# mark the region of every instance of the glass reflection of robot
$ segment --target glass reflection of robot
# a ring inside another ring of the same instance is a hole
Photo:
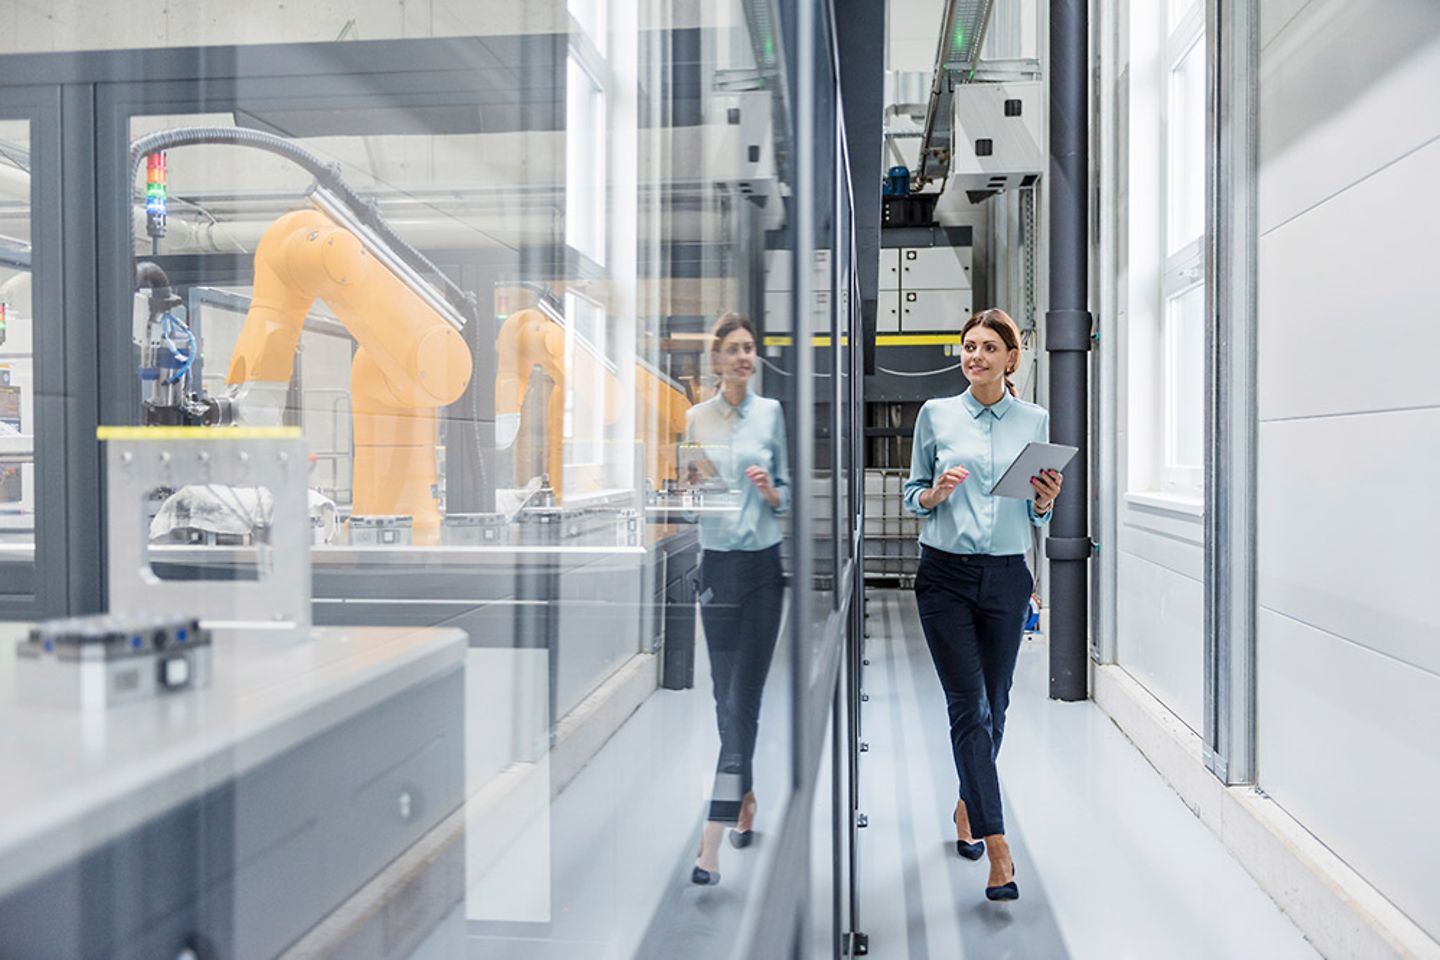
[[[188,368],[200,345],[169,313],[179,302],[162,271],[146,262],[137,269],[137,286],[150,289],[151,313],[142,368],[150,373],[144,412],[147,423],[261,426],[281,423],[302,327],[317,298],[326,304],[357,342],[350,373],[354,447],[353,517],[412,517],[415,544],[439,543],[441,522],[437,468],[438,410],[460,399],[472,376],[472,354],[460,330],[479,316],[473,299],[437,275],[440,289],[420,274],[437,272],[340,179],[339,171],[292,142],[255,131],[224,128],[183,128],[149,136],[132,147],[132,173],[162,149],[204,143],[224,143],[270,151],[293,161],[317,176],[308,207],[282,215],[265,231],[256,250],[253,297],[230,361],[224,397],[186,392]],[[518,427],[527,455],[516,458],[516,485],[547,476],[559,496],[563,464],[563,389],[568,379],[576,391],[604,407],[604,423],[613,425],[621,411],[622,376],[602,354],[590,347],[565,355],[565,321],[543,297],[540,308],[520,310],[508,317],[497,338],[496,424],[513,439]],[[675,442],[683,431],[690,400],[672,381],[641,363],[633,373],[637,436],[646,439],[645,472],[657,488],[676,475]],[[164,205],[147,200],[147,230],[155,238],[164,236]],[[152,164],[150,189],[163,200],[164,160]],[[546,390],[531,393],[538,372]]]

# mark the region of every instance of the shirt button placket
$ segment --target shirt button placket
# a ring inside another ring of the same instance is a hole
[[[987,410],[985,418],[987,438],[987,445],[983,471],[985,488],[990,488],[993,471],[994,449],[993,430],[995,421],[992,413]],[[985,545],[985,551],[988,555],[993,546],[994,522],[994,497],[987,497],[984,502],[986,507],[987,525],[987,535]]]

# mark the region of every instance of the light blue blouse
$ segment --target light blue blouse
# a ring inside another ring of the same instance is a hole
[[[969,390],[960,395],[926,401],[916,419],[910,474],[902,493],[907,510],[926,519],[919,538],[919,543],[954,554],[1009,555],[1024,554],[1031,545],[1031,527],[1047,524],[1052,513],[1036,516],[1032,500],[988,496],[989,491],[1029,442],[1049,440],[1049,415],[1045,408],[1016,399],[1007,392],[1000,401],[986,408]],[[919,497],[946,470],[959,465],[970,472],[966,480],[954,489],[948,499],[929,510],[921,506]]]
[[[774,546],[783,539],[779,518],[788,511],[791,497],[783,411],[777,400],[748,393],[740,405],[731,405],[721,393],[691,408],[687,414],[686,441],[728,451],[728,455],[710,457],[731,492],[707,496],[705,504],[730,508],[699,516],[701,548],[716,551],[758,551]],[[779,506],[771,508],[744,471],[756,464],[767,471],[780,496]]]

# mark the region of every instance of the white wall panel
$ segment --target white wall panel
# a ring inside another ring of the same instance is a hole
[[[1259,40],[1262,48],[1267,45],[1309,4],[1315,0],[1265,0],[1259,4]]]
[[[945,8],[944,0],[888,0],[886,41],[887,45],[886,69],[893,70],[929,72],[933,70]]]
[[[1203,547],[1199,517],[1190,522],[1176,518],[1171,524],[1177,531],[1185,527],[1194,528],[1195,536],[1183,538],[1153,528],[1122,521],[1119,530],[1119,548],[1144,561],[1158,565],[1187,578],[1199,581],[1203,579]]]
[[[1440,277],[1435,260],[1440,243],[1440,140],[1435,141],[1265,236],[1259,243],[1260,419],[1268,419],[1440,405],[1440,378],[1434,375],[1440,355],[1440,329],[1435,305],[1440,299]],[[1366,355],[1381,361],[1381,369],[1367,370]]]
[[[1440,291],[1434,252],[1440,248],[1440,108],[1440,3],[1424,0],[1275,0],[1262,6],[1260,125],[1258,592],[1258,758],[1260,786],[1306,828],[1432,935],[1440,938],[1440,838],[1432,817],[1440,780],[1440,630],[1434,599],[1434,545],[1440,537],[1440,513],[1428,508],[1429,486],[1440,470],[1440,379],[1435,374],[1440,335],[1433,305]]]
[[[1261,55],[1259,215],[1261,234],[1347,187],[1440,134],[1440,110],[1436,109],[1435,93],[1440,84],[1440,4],[1432,0],[1311,0]]]
[[[1269,610],[1259,614],[1259,761],[1265,791],[1432,936],[1440,937],[1440,833],[1435,824],[1436,797],[1440,795],[1440,679]]]
[[[1203,586],[1201,582],[1122,550],[1118,562],[1118,612],[1117,662],[1195,731],[1200,729],[1203,721]]]
[[[1267,423],[1260,427],[1259,492],[1259,592],[1264,606],[1440,676],[1440,629],[1435,606],[1436,544],[1440,542],[1440,513],[1429,505],[1434,479],[1440,475],[1440,408],[1420,411]]]

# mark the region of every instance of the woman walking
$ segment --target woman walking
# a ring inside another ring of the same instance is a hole
[[[729,509],[700,518],[701,565],[700,584],[701,615],[711,670],[721,748],[701,846],[691,881],[705,886],[719,883],[719,845],[727,825],[734,825],[729,838],[737,849],[750,845],[756,808],[752,777],[761,699],[777,639],[783,601],[779,517],[789,509],[788,461],[783,413],[777,400],[755,395],[749,388],[757,366],[756,332],[749,318],[728,312],[719,318],[711,342],[711,364],[720,381],[720,391],[689,412],[687,441],[699,444],[709,461],[706,472],[726,490],[716,500]]]
[[[1042,407],[1019,400],[1010,378],[1020,363],[1020,332],[1014,321],[998,308],[974,314],[962,329],[962,368],[971,385],[962,395],[926,401],[916,420],[910,475],[903,490],[906,508],[926,520],[920,537],[921,553],[914,589],[926,641],[946,697],[954,762],[959,780],[959,795],[954,812],[957,851],[968,860],[989,855],[988,900],[1013,900],[1020,896],[1005,832],[996,762],[1033,579],[1024,559],[1033,526],[1047,524],[1063,478],[1055,471],[1032,478],[1033,500],[993,497],[987,493],[1030,441],[1048,441],[1049,415]]]

